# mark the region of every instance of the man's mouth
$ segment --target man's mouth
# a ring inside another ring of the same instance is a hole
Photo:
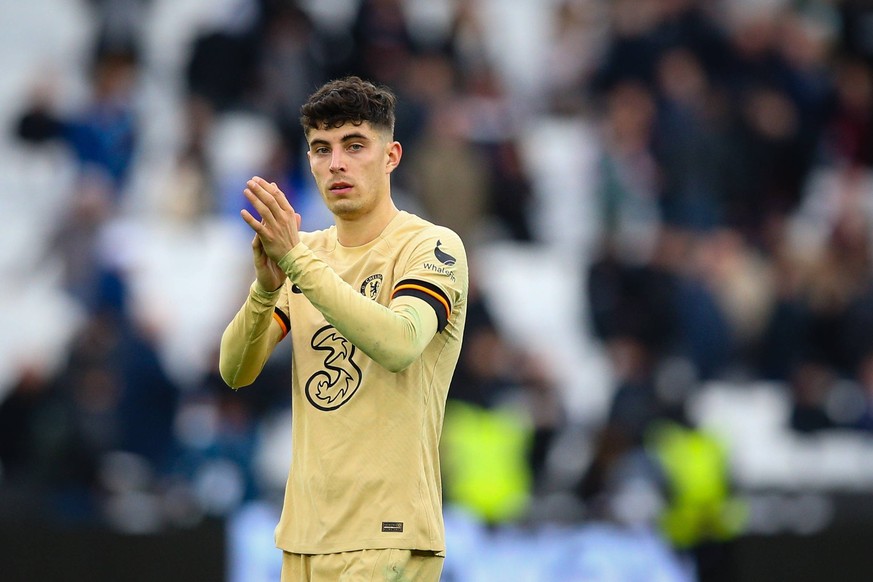
[[[329,186],[329,192],[336,194],[343,194],[347,193],[352,189],[352,185],[346,182],[335,182]]]

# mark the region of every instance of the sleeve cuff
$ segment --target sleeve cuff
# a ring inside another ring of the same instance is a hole
[[[309,248],[302,242],[300,242],[286,253],[277,263],[280,268],[290,277],[295,270],[294,267],[295,262],[300,258],[304,256],[309,252]]]
[[[275,304],[283,287],[281,286],[273,291],[268,291],[263,288],[257,279],[252,284],[250,288],[250,295],[253,299],[262,304],[271,306]]]

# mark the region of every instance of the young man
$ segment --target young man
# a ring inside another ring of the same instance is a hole
[[[222,336],[220,366],[222,377],[233,389],[248,385],[256,378],[275,345],[288,334],[292,342],[292,458],[281,519],[276,529],[276,545],[283,550],[282,581],[440,580],[445,548],[438,449],[448,388],[459,354],[466,312],[468,277],[465,250],[457,234],[396,208],[391,197],[390,176],[401,160],[402,148],[393,138],[395,96],[389,91],[353,76],[328,83],[312,95],[301,110],[311,170],[323,200],[335,218],[335,226],[319,232],[300,232],[300,218],[276,185],[255,176],[243,192],[260,216],[260,221],[244,209],[240,214],[255,233],[252,244],[256,276],[246,301]]]

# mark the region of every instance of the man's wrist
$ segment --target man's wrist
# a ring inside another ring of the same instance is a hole
[[[309,249],[305,244],[299,242],[286,253],[276,262],[280,269],[290,276],[293,271],[293,266],[295,261]]]
[[[281,290],[284,283],[280,284],[275,290],[267,290],[258,279],[255,279],[251,287],[251,291],[253,295],[266,300],[275,300]]]

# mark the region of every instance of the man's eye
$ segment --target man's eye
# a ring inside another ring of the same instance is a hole
[[[319,147],[314,150],[314,152],[317,154],[323,154],[328,153],[328,148],[324,147]]]
[[[349,146],[349,150],[354,151],[358,151],[364,148],[362,144],[359,144],[355,143],[357,144],[352,144]]]

